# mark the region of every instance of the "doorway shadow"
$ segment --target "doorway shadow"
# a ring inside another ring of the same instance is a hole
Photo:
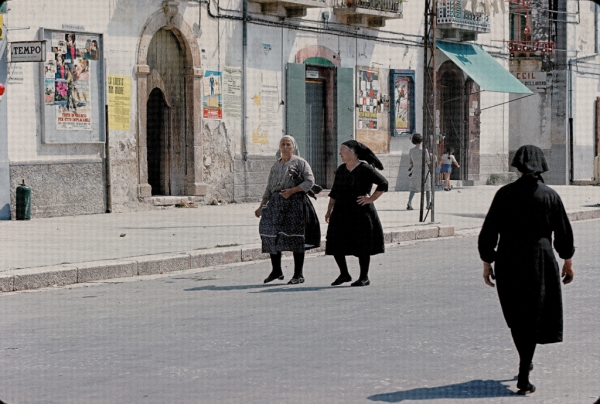
[[[368,397],[368,400],[392,403],[397,403],[406,400],[421,400],[444,399],[476,399],[502,397],[510,397],[508,396],[520,397],[507,386],[501,383],[516,380],[516,378],[511,380],[472,380],[468,382],[428,388],[419,388],[389,393],[378,394]]]

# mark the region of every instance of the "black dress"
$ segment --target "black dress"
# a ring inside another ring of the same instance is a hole
[[[495,267],[496,282],[499,298],[505,319],[509,328],[526,332],[535,337],[538,344],[560,342],[563,338],[563,324],[561,282],[559,267],[552,248],[553,240],[555,250],[562,259],[570,259],[574,253],[572,229],[560,197],[556,192],[534,177],[525,175],[515,182],[502,187],[496,194],[479,235],[478,244],[479,253],[482,260],[489,263],[496,262]]]
[[[377,170],[367,163],[362,162],[350,172],[344,163],[336,171],[334,181],[329,197],[335,200],[328,227],[326,239],[326,255],[352,255],[357,256],[384,253],[384,241],[383,230],[374,204],[360,206],[357,202],[357,198],[371,193],[373,184],[377,185],[376,191],[386,192],[388,188],[388,181]]]

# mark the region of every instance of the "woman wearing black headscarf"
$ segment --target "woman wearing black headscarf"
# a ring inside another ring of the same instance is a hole
[[[533,368],[532,361],[536,345],[561,342],[563,338],[562,300],[559,269],[552,247],[552,236],[555,250],[564,261],[562,271],[563,283],[568,284],[573,280],[572,258],[574,251],[572,228],[559,195],[545,184],[541,174],[549,170],[542,150],[535,146],[525,145],[518,150],[512,162],[520,174],[520,179],[503,187],[496,193],[479,235],[478,244],[479,253],[483,263],[483,276],[486,284],[493,287],[496,279],[499,298],[504,316],[511,333],[520,358],[517,393],[522,395],[534,392],[536,388],[529,381],[529,373]],[[495,262],[495,269],[490,265]]]
[[[325,219],[329,224],[327,232],[326,255],[333,255],[340,270],[340,275],[331,285],[335,286],[353,280],[348,271],[345,256],[350,255],[358,257],[360,269],[360,277],[351,286],[366,286],[370,284],[368,273],[370,261],[370,256],[384,252],[384,241],[383,230],[373,202],[388,190],[388,182],[376,169],[383,170],[383,166],[379,160],[369,148],[363,144],[354,140],[342,143],[339,153],[344,164],[340,165],[336,171],[333,185],[329,195],[330,199]],[[375,192],[371,193],[374,184],[377,185]]]

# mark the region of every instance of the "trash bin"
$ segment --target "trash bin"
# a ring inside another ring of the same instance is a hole
[[[16,220],[30,220],[31,202],[31,189],[25,185],[25,181],[24,178],[22,184],[17,187],[16,192]]]

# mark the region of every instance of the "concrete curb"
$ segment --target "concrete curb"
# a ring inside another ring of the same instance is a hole
[[[262,253],[260,244],[253,244],[240,246],[197,250],[172,253],[149,255],[110,260],[106,260],[20,269],[5,272],[0,274],[0,292],[6,292],[37,289],[46,287],[59,286],[119,278],[167,273],[195,268],[199,268],[269,259],[269,254]],[[454,236],[454,226],[440,225],[417,225],[384,232],[384,239],[386,244],[408,241]],[[325,239],[323,239],[320,247],[310,250],[309,253],[320,253],[325,251]]]

